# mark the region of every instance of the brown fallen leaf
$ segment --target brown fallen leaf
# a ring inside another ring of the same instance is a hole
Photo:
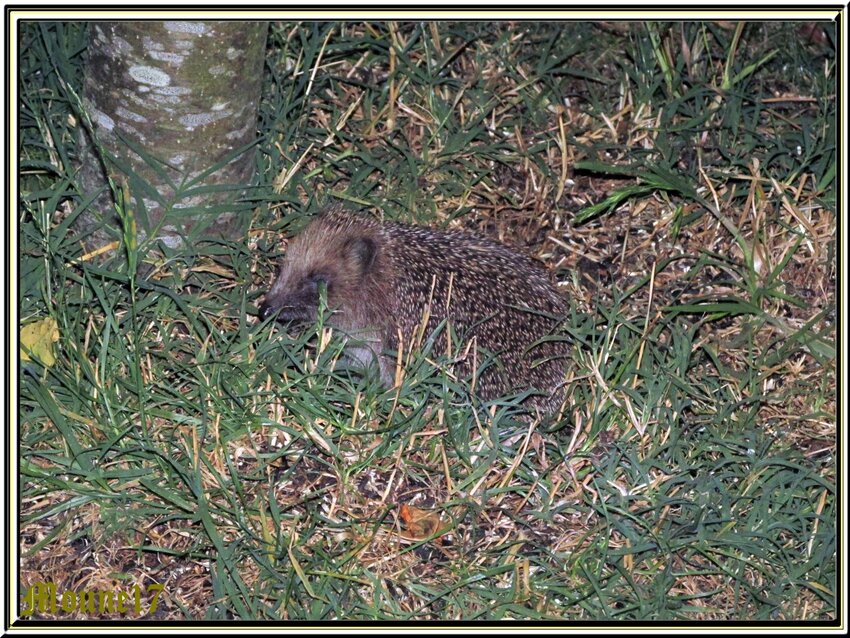
[[[400,507],[399,515],[405,527],[405,535],[400,535],[403,539],[418,541],[437,536],[439,534],[448,531],[449,526],[443,522],[439,512],[412,507],[403,503]],[[439,543],[439,537],[434,539]]]

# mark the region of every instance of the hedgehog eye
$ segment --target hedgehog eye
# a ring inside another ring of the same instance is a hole
[[[328,288],[328,278],[326,274],[321,272],[316,273],[312,273],[308,278],[309,285],[317,291],[323,283]]]

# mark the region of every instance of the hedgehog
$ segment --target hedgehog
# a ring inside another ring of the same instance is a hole
[[[291,240],[275,281],[259,309],[263,321],[276,313],[278,322],[315,322],[319,310],[320,288],[324,286],[329,315],[325,322],[350,339],[344,353],[361,367],[377,364],[383,384],[392,387],[398,360],[395,355],[440,328],[452,329],[460,340],[453,372],[470,381],[470,388],[484,401],[530,390],[522,404],[529,410],[551,415],[562,404],[566,360],[571,347],[559,329],[569,305],[552,283],[545,269],[535,260],[486,237],[459,230],[439,230],[389,221],[380,221],[335,205],[322,212]]]

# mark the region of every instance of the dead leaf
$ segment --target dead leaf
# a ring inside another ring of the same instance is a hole
[[[50,317],[26,324],[20,328],[20,354],[23,361],[32,361],[31,353],[47,367],[51,367],[55,362],[53,351],[53,344],[59,340],[58,326],[55,319]]]
[[[400,508],[399,515],[404,524],[406,534],[402,537],[408,540],[422,540],[436,536],[442,532],[448,531],[448,526],[443,523],[441,516],[439,512],[412,507],[406,504],[402,504]]]

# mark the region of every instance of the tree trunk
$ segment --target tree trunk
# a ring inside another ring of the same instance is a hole
[[[89,194],[106,185],[104,166],[118,188],[126,178],[138,227],[139,241],[157,238],[173,248],[204,233],[236,238],[243,232],[251,209],[243,205],[242,215],[234,203],[254,174],[254,147],[268,22],[202,22],[166,21],[162,22],[92,22],[83,91],[83,102],[98,141],[94,145],[84,125],[80,156],[80,183]],[[82,221],[84,231],[95,245],[115,236],[120,224],[114,211],[113,194],[108,188],[91,207],[91,214]]]

